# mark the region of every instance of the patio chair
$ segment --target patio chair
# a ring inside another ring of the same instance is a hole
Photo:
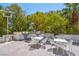
[[[66,50],[68,55],[70,55],[69,51],[70,52],[72,52],[72,48],[71,47],[73,43],[73,40],[69,40],[68,43],[69,44],[66,44],[65,50]]]
[[[40,40],[42,40],[44,38],[42,37],[35,36],[30,38],[32,39],[30,44],[29,45],[31,48],[34,47],[33,49],[36,48],[40,48],[41,47]]]

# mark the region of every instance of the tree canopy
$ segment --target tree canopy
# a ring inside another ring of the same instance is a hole
[[[4,8],[2,8],[4,7],[0,5],[0,10],[3,9],[4,10],[5,9],[9,9],[7,10],[11,11],[15,13],[11,15],[13,15],[11,19],[10,19],[12,26],[8,29],[10,33],[12,33],[16,31],[31,31],[35,30],[38,31],[42,31],[46,33],[50,33],[61,34],[61,33],[66,34],[72,34],[76,33],[79,34],[79,4],[77,3],[66,3],[64,4],[65,6],[66,7],[61,10],[54,11],[50,11],[45,13],[39,11],[33,14],[28,15],[24,14],[22,8],[17,4],[12,4]],[[5,32],[6,34],[6,32],[7,27],[6,29],[7,24],[6,19],[7,18],[3,17],[3,13],[1,10],[0,13],[0,35],[4,35]]]

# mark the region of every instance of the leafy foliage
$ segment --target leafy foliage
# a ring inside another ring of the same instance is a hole
[[[24,15],[22,14],[19,15],[18,14],[13,22],[13,25],[12,30],[15,31],[23,31],[27,30],[27,23]]]
[[[7,30],[6,32],[7,27],[6,23],[7,25],[7,23],[5,19],[2,15],[2,12],[0,12],[0,36],[4,35],[5,33],[6,35]]]
[[[29,18],[34,24],[34,29],[36,30],[45,31],[43,32],[48,32],[53,33],[51,32],[56,33],[65,33],[65,30],[68,23],[68,20],[67,20],[63,17],[59,15],[56,13],[52,13],[50,12],[46,14],[39,12],[38,12],[34,14],[29,16]]]
[[[9,30],[9,33],[12,33],[16,31],[29,31],[29,30],[33,31],[33,30],[46,32],[47,33],[53,33],[58,34],[62,33],[71,34],[75,34],[75,33],[79,34],[79,17],[78,19],[79,15],[78,17],[79,9],[79,4],[77,3],[67,3],[63,5],[67,6],[66,7],[66,8],[61,9],[63,10],[51,11],[47,12],[49,13],[37,12],[36,13],[29,15],[25,15],[22,11],[21,7],[17,4],[10,4],[12,5],[5,7],[7,8],[11,11],[14,12],[14,13],[11,20],[12,24],[11,28],[10,26],[8,30]],[[0,35],[2,35],[6,34],[6,29],[7,23],[5,19],[2,14],[4,12],[0,12]],[[72,27],[73,20],[75,20],[76,21],[73,26],[75,27]],[[0,5],[0,9],[3,9],[2,5],[1,7]]]
[[[22,12],[22,10],[20,6],[17,5],[19,4],[12,4],[6,8],[8,8],[8,9],[16,13],[18,13]]]

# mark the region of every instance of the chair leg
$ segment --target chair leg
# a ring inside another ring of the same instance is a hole
[[[62,48],[63,56],[64,54],[64,50]]]
[[[59,47],[56,47],[56,55],[58,52]]]

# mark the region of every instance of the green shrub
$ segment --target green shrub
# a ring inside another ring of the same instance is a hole
[[[12,29],[13,30],[9,29],[14,32],[17,31],[26,31],[27,29],[27,20],[24,15],[20,14],[21,15],[16,15],[18,16],[14,19]]]
[[[56,13],[50,13],[50,12],[46,14],[39,12],[36,13],[29,16],[28,17],[29,20],[32,20],[30,21],[34,23],[34,28],[35,30],[39,30],[44,32],[55,33],[66,33],[66,27],[68,24],[68,20]]]
[[[1,36],[7,33],[6,28],[7,30],[7,23],[5,19],[2,15],[2,12],[0,12],[0,36]]]

